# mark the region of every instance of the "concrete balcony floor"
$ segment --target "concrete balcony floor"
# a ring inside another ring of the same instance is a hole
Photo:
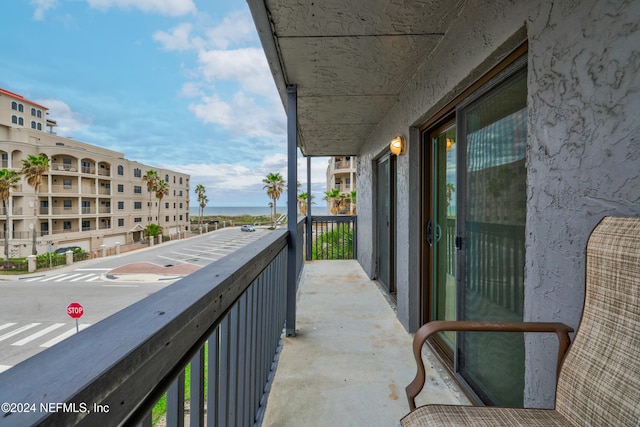
[[[269,394],[263,426],[397,426],[401,417],[409,412],[404,388],[415,376],[416,368],[412,353],[412,336],[401,326],[393,310],[374,281],[369,280],[357,261],[315,261],[306,263],[298,292],[296,336],[285,338],[274,380]],[[432,354],[426,348],[422,354],[427,360],[427,382],[416,403],[469,404],[468,400]]]

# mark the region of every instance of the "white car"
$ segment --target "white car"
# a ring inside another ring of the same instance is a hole
[[[255,231],[255,227],[251,225],[242,225],[241,227],[241,231],[253,232]]]

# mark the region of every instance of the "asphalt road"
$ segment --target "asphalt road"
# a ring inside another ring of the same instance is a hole
[[[108,273],[119,267],[127,266],[131,267],[141,263],[151,263],[160,266],[174,266],[184,264],[201,267],[218,260],[265,235],[269,230],[258,229],[254,232],[242,232],[237,226],[182,240],[169,242],[116,256],[84,261],[48,271],[18,276],[0,276],[0,372],[42,351],[74,333],[76,329],[76,321],[67,315],[66,308],[70,302],[79,302],[84,308],[84,313],[77,323],[80,329],[88,327],[178,280],[180,275],[113,275]]]

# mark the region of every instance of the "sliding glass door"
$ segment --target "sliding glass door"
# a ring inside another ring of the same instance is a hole
[[[527,125],[526,100],[527,96],[526,75],[524,69],[459,112],[460,134],[460,148],[463,152],[459,160],[463,166],[457,175],[464,189],[464,205],[459,214],[460,232],[462,244],[459,259],[462,274],[459,295],[460,320],[522,321],[523,304],[526,198],[526,168],[525,164]],[[479,333],[459,334],[457,358],[459,372],[485,402],[508,406],[522,406],[524,383],[524,338],[522,334],[510,333],[493,334]]]

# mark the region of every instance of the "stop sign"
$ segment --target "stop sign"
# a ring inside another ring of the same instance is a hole
[[[83,306],[77,302],[73,302],[68,305],[67,310],[68,315],[72,318],[76,318],[75,319],[79,318],[83,315],[84,311]]]

